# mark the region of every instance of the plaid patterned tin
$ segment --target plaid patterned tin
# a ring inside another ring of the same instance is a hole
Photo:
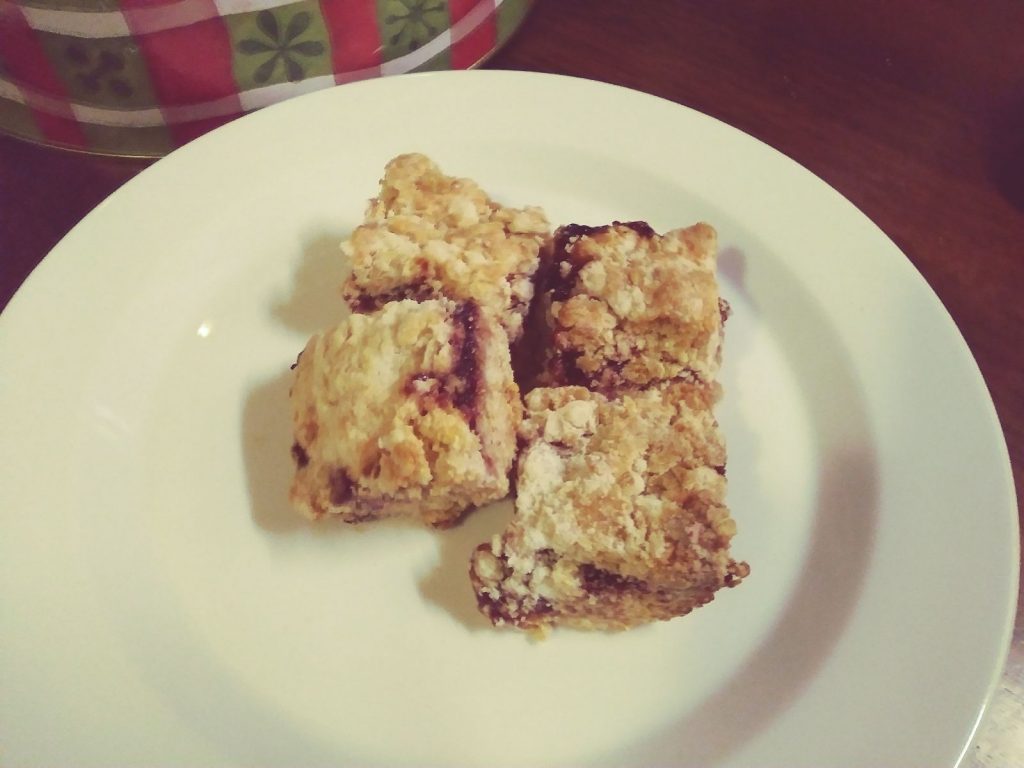
[[[114,154],[158,156],[244,113],[305,92],[356,80],[415,71],[471,68],[503,44],[521,22],[532,3],[527,0],[0,0],[0,130],[29,140],[79,150]]]

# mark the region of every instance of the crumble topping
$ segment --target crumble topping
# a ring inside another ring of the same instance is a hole
[[[507,340],[503,330],[471,303],[432,300],[391,302],[374,314],[352,315],[335,328],[313,337],[300,357],[291,393],[295,442],[292,451],[298,467],[290,496],[294,505],[312,519],[333,513],[351,521],[407,513],[418,509],[432,525],[454,521],[468,507],[500,498],[508,493],[508,474],[515,451],[515,430],[521,411],[517,387],[512,379]]]
[[[513,342],[521,336],[524,317],[532,300],[541,247],[551,229],[540,207],[508,208],[493,202],[474,180],[445,176],[431,160],[417,153],[397,157],[387,165],[379,196],[370,202],[364,222],[341,247],[352,263],[352,272],[342,290],[353,311],[372,311],[390,301],[406,298],[421,299],[440,296],[461,300],[470,299],[497,316]]]

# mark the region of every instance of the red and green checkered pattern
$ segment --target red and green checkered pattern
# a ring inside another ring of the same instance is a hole
[[[532,0],[108,0],[0,0],[0,130],[31,140],[81,150],[139,155],[159,155],[243,113],[304,92],[360,79],[414,71],[471,68],[500,46],[521,22]]]

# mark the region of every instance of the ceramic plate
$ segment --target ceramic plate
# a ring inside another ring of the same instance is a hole
[[[1016,600],[1017,513],[1004,441],[979,370],[945,309],[896,246],[839,194],[788,158],[716,120],[654,97],[596,83],[536,74],[477,72],[400,76],[314,93],[254,114],[196,141],[145,171],[96,209],[55,248],[9,305],[0,322],[0,523],[0,760],[6,765],[288,766],[397,764],[448,765],[953,766],[965,748],[1004,659]],[[728,327],[720,416],[730,445],[730,503],[739,526],[733,552],[753,567],[748,581],[687,618],[614,635],[556,631],[544,642],[488,627],[477,613],[465,570],[471,549],[503,527],[509,504],[485,508],[456,529],[438,533],[403,524],[309,525],[289,511],[289,365],[310,335],[343,316],[337,287],[346,269],[336,245],[355,226],[388,158],[405,151],[425,151],[451,173],[473,177],[503,203],[542,205],[555,223],[645,219],[661,230],[705,219],[719,228],[721,289],[735,310]]]

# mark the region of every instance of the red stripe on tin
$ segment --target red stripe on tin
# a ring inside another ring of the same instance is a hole
[[[321,12],[330,38],[333,69],[335,73],[355,72],[374,68],[380,65],[382,47],[375,3],[367,0],[320,0]]]
[[[26,87],[21,89],[33,118],[44,139],[61,145],[79,148],[86,148],[86,138],[72,111],[68,94],[59,76],[50,61],[43,47],[18,6],[7,3],[0,3],[0,62],[10,78]],[[31,96],[34,91],[48,96],[45,108]]]
[[[131,7],[144,8],[148,0],[122,0],[126,19],[135,37],[146,63],[150,78],[159,101],[164,106],[193,104],[223,99],[237,94],[238,88],[234,77],[231,41],[226,25],[218,14],[213,0],[195,0],[195,4],[204,6],[202,12],[211,17],[185,26],[168,28],[140,35],[133,23],[139,20]],[[193,13],[199,14],[199,8],[193,8]]]
[[[131,32],[135,36],[156,32],[166,29],[186,26],[218,16],[219,12],[214,0],[180,0],[156,4],[151,0],[121,0],[121,12]]]
[[[467,69],[478,63],[497,47],[497,28],[496,5],[495,0],[449,0],[449,9],[453,31],[451,50],[451,65],[453,69]]]

